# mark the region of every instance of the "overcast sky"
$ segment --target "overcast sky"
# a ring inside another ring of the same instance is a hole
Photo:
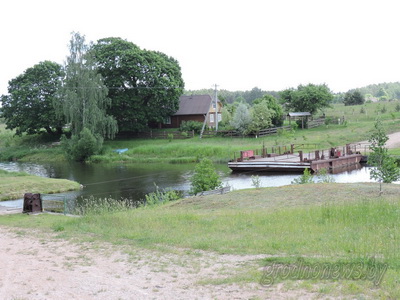
[[[68,53],[67,45],[72,31],[78,31],[90,41],[108,37],[120,37],[134,43],[142,48],[160,51],[179,60],[186,89],[210,88],[217,83],[220,89],[237,90],[249,90],[256,87],[266,90],[280,90],[308,83],[325,83],[335,92],[344,92],[350,89],[376,83],[400,81],[400,24],[399,11],[400,3],[396,0],[363,1],[355,0],[225,0],[125,0],[92,1],[86,0],[15,0],[2,2],[0,22],[1,45],[0,66],[0,94],[6,94],[8,81],[41,61],[49,60],[63,64]]]

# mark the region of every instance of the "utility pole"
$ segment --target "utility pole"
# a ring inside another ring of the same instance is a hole
[[[219,85],[215,84],[214,86],[215,90],[214,89],[215,95],[215,100],[214,98],[215,102],[215,130],[218,131],[218,105],[217,90],[217,86]]]

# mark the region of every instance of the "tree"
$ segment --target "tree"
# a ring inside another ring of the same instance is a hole
[[[117,130],[117,125],[115,120],[105,112],[106,108],[110,105],[110,101],[107,97],[108,90],[104,84],[101,75],[97,73],[91,53],[87,53],[88,46],[85,42],[85,37],[77,33],[73,33],[70,43],[70,52],[65,69],[65,79],[63,84],[61,101],[60,104],[67,121],[71,126],[72,137],[68,144],[65,139],[67,152],[77,160],[82,160],[82,156],[86,158],[92,154],[96,153],[101,147],[104,137],[113,138]],[[73,151],[74,147],[73,143],[79,142],[78,136],[83,140],[91,140],[92,145],[93,136],[96,140],[97,147],[90,147],[93,151],[89,154],[86,148],[80,148],[85,150],[85,155],[80,155]]]
[[[274,96],[267,94],[260,98],[256,99],[253,101],[253,105],[263,102],[267,102],[267,106],[271,113],[271,121],[273,125],[277,127],[282,126],[283,122],[283,110],[281,105],[279,104],[277,99]]]
[[[379,193],[382,194],[382,183],[390,183],[399,179],[400,177],[400,170],[397,165],[395,159],[388,154],[388,150],[385,146],[388,139],[382,124],[380,120],[376,120],[374,127],[374,130],[371,135],[369,139],[370,144],[369,148],[372,152],[368,155],[368,163],[375,168],[371,168],[370,178],[378,181],[380,185],[379,186]]]
[[[3,109],[3,116],[8,129],[16,129],[16,134],[21,135],[22,133],[33,134],[39,133],[43,128],[50,134],[55,132],[61,133],[64,122],[64,118],[57,117],[54,105],[54,101],[63,76],[62,68],[59,64],[48,61],[44,61],[29,68],[22,74],[9,81],[8,91],[9,95],[3,95],[1,98]]]
[[[325,84],[321,85],[308,84],[307,86],[299,85],[296,91],[294,88],[284,90],[279,93],[280,95],[282,104],[290,111],[297,112],[309,112],[314,115],[317,111],[329,106],[333,99],[333,95],[329,89]]]
[[[117,38],[106,38],[100,40],[91,47],[91,51],[95,58],[99,71],[103,76],[105,85],[109,88],[108,97],[112,100],[112,105],[107,112],[116,118],[120,131],[136,131],[146,129],[149,123],[155,123],[162,122],[165,118],[174,114],[179,109],[179,97],[183,94],[184,84],[180,67],[177,61],[161,52],[142,50],[133,43]]]
[[[256,99],[261,98],[264,96],[265,92],[260,89],[261,88],[255,87],[250,91],[245,91],[243,95],[243,96],[246,100],[246,102],[250,104],[251,103]]]
[[[246,104],[242,103],[240,103],[237,107],[232,119],[231,124],[231,126],[242,134],[246,134],[248,132],[249,126],[252,120],[251,117],[249,110]]]
[[[265,100],[261,102],[256,104],[251,108],[251,122],[248,127],[248,131],[253,133],[258,134],[260,130],[268,128],[272,125],[271,119],[273,114],[270,109],[269,110],[268,104]]]
[[[356,105],[360,105],[364,104],[365,100],[364,96],[363,96],[359,90],[352,90],[354,91],[349,91],[345,94],[343,102],[344,102],[345,106]]]
[[[389,96],[385,88],[384,87],[380,87],[378,91],[376,92],[375,96],[379,98],[382,97],[389,97]]]
[[[213,190],[222,187],[222,183],[210,159],[204,158],[196,165],[194,173],[191,179],[191,194],[195,195],[203,191]]]

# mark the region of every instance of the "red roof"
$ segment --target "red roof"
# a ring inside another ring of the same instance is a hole
[[[205,115],[209,111],[212,100],[210,95],[192,95],[190,96],[182,96],[179,98],[180,102],[178,111],[173,115],[200,115],[198,114]]]

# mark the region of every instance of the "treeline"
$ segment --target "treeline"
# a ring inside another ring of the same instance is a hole
[[[353,105],[362,104],[366,101],[388,101],[400,99],[400,82],[395,82],[391,83],[372,84],[364,87],[352,89],[346,92],[333,94],[332,103],[343,103],[347,105]],[[252,104],[254,100],[261,98],[265,95],[269,95],[274,97],[280,101],[282,91],[269,91],[263,90],[257,87],[255,87],[250,90],[240,91],[218,90],[218,98],[223,104],[242,103]],[[185,90],[184,95],[192,95],[190,94],[200,95],[205,94],[214,95],[215,91],[211,89],[189,90]]]
[[[257,87],[252,88],[254,89],[243,91],[231,91],[223,89],[218,90],[218,99],[224,104],[231,104],[235,102],[243,102],[248,104],[252,104],[252,102],[256,99],[262,98],[265,95],[270,95],[276,98],[279,98],[279,92],[275,91],[264,91]],[[185,90],[184,93],[186,95],[203,95],[205,94],[214,95],[215,91],[211,89],[189,90]]]
[[[385,101],[400,100],[400,82],[393,82],[391,83],[385,83],[373,84],[363,87],[355,89],[352,89],[345,93],[340,93],[335,95],[334,102],[341,103],[346,103],[346,94],[356,94],[358,98],[361,95],[364,99],[364,101],[370,101],[374,102],[379,101]],[[358,104],[363,104],[361,103],[355,103]]]

